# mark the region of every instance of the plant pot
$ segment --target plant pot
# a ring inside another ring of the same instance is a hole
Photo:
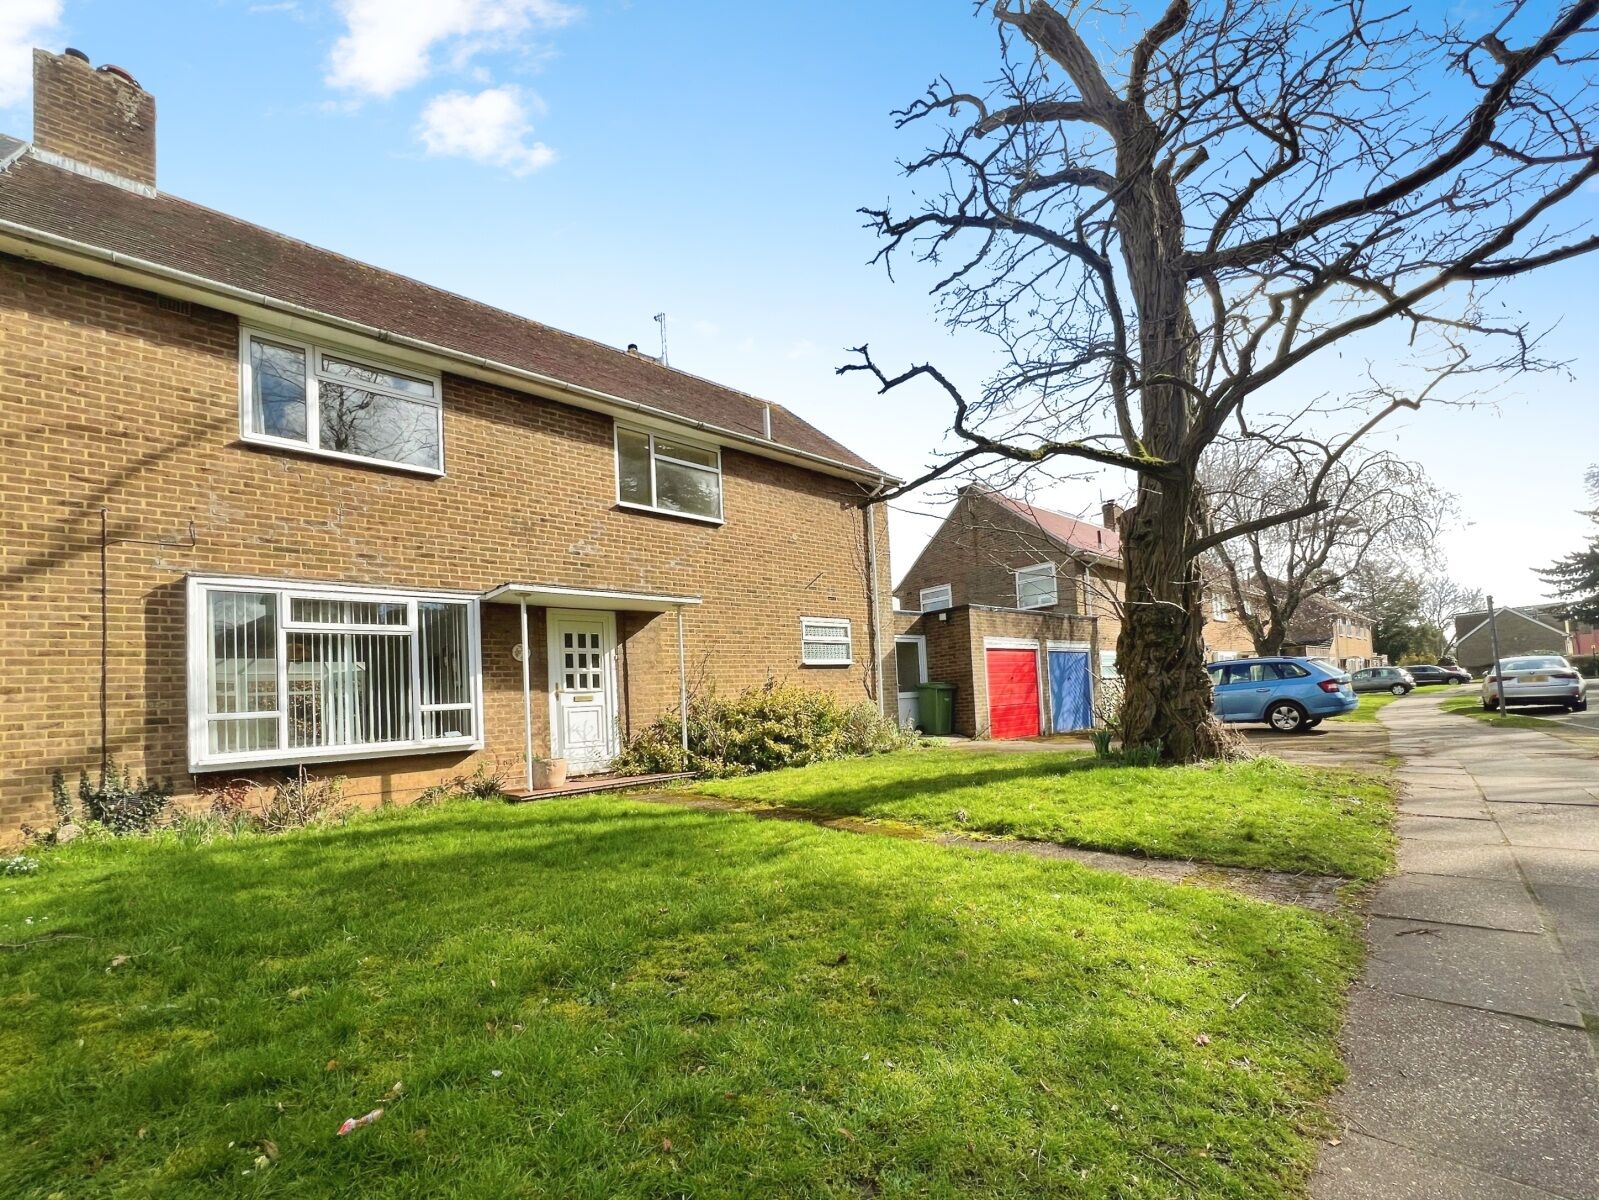
[[[534,789],[539,791],[556,789],[564,786],[567,780],[567,764],[565,759],[543,759],[534,761],[533,776]]]

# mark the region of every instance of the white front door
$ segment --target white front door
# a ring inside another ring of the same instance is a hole
[[[549,610],[547,616],[549,639],[552,757],[565,758],[569,774],[580,775],[602,772],[619,750],[614,664],[615,614],[604,612]]]

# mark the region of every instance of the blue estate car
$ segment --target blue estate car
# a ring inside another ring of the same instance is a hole
[[[1214,663],[1208,668],[1213,684],[1213,710],[1224,722],[1264,722],[1276,732],[1291,733],[1312,729],[1325,718],[1348,713],[1359,704],[1348,674],[1308,659],[1283,657],[1239,659]]]

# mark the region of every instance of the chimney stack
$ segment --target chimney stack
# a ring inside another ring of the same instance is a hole
[[[70,49],[58,56],[36,48],[33,53],[34,109],[33,146],[42,158],[95,177],[111,176],[153,190],[155,183],[155,100],[125,70],[108,64],[93,69],[81,51]]]
[[[1105,501],[1102,505],[1102,517],[1104,527],[1113,532],[1119,533],[1120,522],[1125,513],[1125,509],[1118,503],[1114,501]]]

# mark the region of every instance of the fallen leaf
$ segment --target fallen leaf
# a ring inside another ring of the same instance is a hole
[[[1197,1046],[1206,1046],[1210,1044],[1211,1040],[1208,1034],[1200,1033],[1195,1036],[1194,1041]]]
[[[1342,1139],[1340,1138],[1331,1138],[1327,1144],[1331,1147],[1336,1147],[1341,1145]]]
[[[673,1152],[673,1145],[670,1139],[663,1138],[661,1144],[662,1151],[669,1154]]]
[[[257,1156],[254,1160],[253,1165],[256,1170],[263,1170],[267,1168],[271,1165],[271,1161],[265,1154]]]
[[[279,1149],[274,1141],[267,1139],[259,1143],[264,1157],[271,1161],[275,1162],[279,1157]]]
[[[330,1072],[336,1071],[339,1067],[339,1061],[335,1058],[331,1058],[326,1062],[325,1071]]]
[[[840,1135],[844,1137],[849,1141],[853,1143],[857,1141],[856,1136],[846,1128],[840,1126],[837,1131]]]
[[[131,961],[131,956],[124,954],[118,954],[111,959],[106,971],[108,973],[117,968]]]

